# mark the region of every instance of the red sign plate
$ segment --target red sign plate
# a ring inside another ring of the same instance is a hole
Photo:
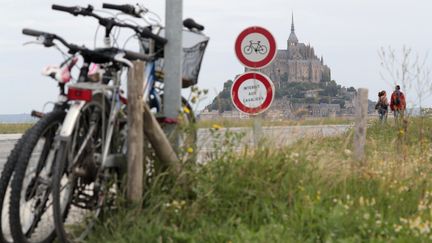
[[[276,42],[273,36],[269,31],[264,28],[258,26],[254,26],[246,29],[241,32],[237,38],[235,44],[235,52],[237,57],[242,64],[247,67],[253,69],[259,69],[263,68],[271,63],[275,57],[277,51]]]
[[[232,86],[231,91],[231,95],[232,101],[235,107],[240,111],[249,114],[258,114],[263,112],[267,110],[270,106],[274,98],[275,91],[274,86],[271,80],[265,75],[261,73],[257,72],[247,72],[237,77]]]

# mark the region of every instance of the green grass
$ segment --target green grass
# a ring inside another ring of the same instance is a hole
[[[432,171],[432,119],[409,121],[407,128],[374,124],[369,128],[366,148],[367,158],[362,164],[352,159],[352,132],[340,137],[303,140],[279,151],[264,147],[252,153],[227,154],[219,159],[188,171],[188,191],[182,183],[171,186],[156,184],[147,190],[142,208],[120,210],[101,223],[88,242],[295,242],[430,242],[432,238]]]
[[[24,132],[29,128],[34,124],[26,124],[28,123],[20,124],[6,124],[0,123],[0,134],[5,134],[22,133]]]
[[[342,125],[349,124],[353,123],[353,119],[349,118],[327,118],[313,119],[291,120],[283,120],[277,121],[267,120],[263,117],[262,122],[262,126],[288,126],[311,125]],[[221,119],[209,120],[202,120],[198,121],[197,126],[200,128],[211,128],[215,124],[224,127],[250,127],[254,124],[252,119],[229,119],[219,118]]]

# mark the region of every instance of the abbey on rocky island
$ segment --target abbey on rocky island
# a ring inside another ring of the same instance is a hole
[[[324,63],[323,57],[318,58],[315,53],[314,48],[303,43],[299,43],[298,39],[295,33],[294,20],[292,15],[291,32],[287,42],[287,49],[278,50],[275,59],[271,64],[260,71],[269,76],[277,88],[284,87],[289,83],[296,82],[310,82],[312,83],[327,82],[331,80],[331,69],[326,65]]]

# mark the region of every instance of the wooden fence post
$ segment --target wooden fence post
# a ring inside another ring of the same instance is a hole
[[[143,194],[143,178],[144,168],[143,145],[143,140],[144,136],[143,131],[143,104],[142,100],[144,67],[144,63],[140,61],[136,61],[133,68],[129,70],[127,83],[128,113],[128,150],[127,154],[128,160],[127,189],[127,198],[130,202],[139,203]]]
[[[365,154],[364,149],[366,142],[367,119],[368,113],[368,89],[363,88],[359,88],[358,93],[356,99],[356,118],[355,122],[354,141],[354,159],[363,162],[365,158]]]
[[[151,143],[155,153],[159,160],[160,165],[159,167],[162,171],[169,170],[176,176],[179,176],[181,169],[181,165],[176,153],[166,135],[160,126],[158,122],[152,114],[147,104],[143,104],[144,111],[143,116],[144,123],[146,124],[144,131],[146,137]]]

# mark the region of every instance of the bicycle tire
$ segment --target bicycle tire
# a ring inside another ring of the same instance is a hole
[[[250,46],[245,46],[243,50],[244,52],[244,53],[248,55],[252,53],[252,49],[254,49],[249,45]]]
[[[4,223],[9,223],[9,217],[3,217],[3,214],[8,206],[6,198],[8,190],[11,185],[11,179],[16,166],[16,163],[20,154],[22,147],[26,140],[27,135],[30,133],[28,129],[16,143],[8,156],[7,160],[5,164],[1,173],[0,182],[0,216],[1,214],[0,227],[1,230],[0,235],[0,243],[12,243],[12,239],[10,233],[10,227],[9,230],[9,238],[3,228]],[[3,220],[7,221],[8,222],[3,222]]]
[[[78,228],[84,228],[81,234],[77,234],[77,238],[70,239],[75,236],[66,231],[70,222],[67,222],[67,215],[63,214],[68,208],[70,215],[73,210],[72,206],[78,206],[74,200],[79,200],[79,198],[76,194],[79,187],[78,183],[84,183],[79,175],[77,175],[76,168],[84,168],[80,166],[85,166],[86,157],[73,165],[69,164],[70,154],[75,149],[70,146],[78,143],[72,142],[82,133],[79,129],[82,124],[82,118],[85,119],[86,111],[92,104],[102,105],[96,101],[94,101],[84,107],[81,113],[76,126],[74,130],[71,141],[67,141],[60,141],[56,161],[53,167],[53,179],[52,188],[53,200],[54,220],[56,227],[56,231],[57,237],[60,242],[72,242],[84,240],[88,235],[92,229],[96,221],[101,214],[101,210],[97,209],[104,207],[98,203],[104,204],[106,202],[100,200],[100,194],[96,195],[93,194],[92,197],[96,198],[97,205],[90,204],[90,213],[95,213],[89,217],[85,217],[77,216],[87,220],[92,220],[88,223],[84,224],[84,227],[79,227],[79,224],[71,223],[75,226],[74,233],[78,232]],[[102,123],[102,127],[96,128],[95,133],[97,136],[101,135],[104,127]],[[64,186],[61,185],[65,175],[67,176],[68,184],[70,185]],[[61,201],[61,193],[65,193],[65,201]],[[94,189],[96,186],[96,182],[91,182]],[[89,115],[95,112],[92,109],[88,114]],[[100,172],[100,166],[97,170],[97,176]],[[78,205],[84,207],[89,205]],[[100,126],[99,121],[97,126]],[[65,188],[69,191],[64,191]],[[90,151],[94,153],[94,150]],[[96,191],[98,194],[100,191]],[[94,156],[94,154],[89,155]]]
[[[34,126],[29,132],[25,139],[25,143],[22,148],[16,164],[14,176],[12,180],[11,190],[10,211],[10,218],[9,216],[12,236],[15,242],[25,243],[30,242],[48,243],[53,241],[55,237],[55,228],[53,223],[53,228],[48,230],[46,234],[42,233],[41,239],[34,240],[30,240],[27,234],[30,232],[23,232],[23,226],[21,220],[21,195],[24,184],[24,180],[28,179],[26,174],[33,151],[35,150],[39,141],[45,134],[45,132],[52,132],[46,135],[54,142],[54,137],[59,126],[61,126],[65,116],[65,112],[62,110],[56,110],[44,115]],[[32,227],[36,229],[43,215],[42,213],[40,217],[36,217],[32,223]],[[36,167],[42,166],[45,167],[46,159],[39,161]],[[44,203],[48,202],[48,196]],[[51,147],[53,144],[47,144]],[[39,164],[41,162],[44,164]]]
[[[263,55],[267,53],[267,51],[268,51],[266,46],[265,45],[261,45],[258,51],[259,53]]]

